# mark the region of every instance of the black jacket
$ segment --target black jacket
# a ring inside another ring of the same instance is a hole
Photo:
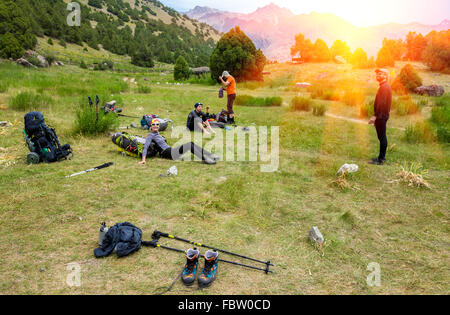
[[[119,257],[127,256],[133,252],[138,251],[141,247],[142,230],[130,223],[125,222],[123,223],[119,223],[114,226],[110,228],[106,234],[101,247],[94,250],[94,255],[98,258],[105,257],[109,255],[115,250]]]
[[[377,119],[382,119],[387,120],[389,119],[392,100],[392,91],[391,87],[388,82],[382,83],[377,93],[374,105],[374,112]]]

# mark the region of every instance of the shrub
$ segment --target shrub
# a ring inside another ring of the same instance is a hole
[[[96,106],[83,106],[77,110],[76,115],[74,133],[78,134],[89,135],[95,135],[107,132],[109,130],[113,129],[117,127],[119,123],[118,116],[112,113],[105,114],[104,111],[100,110],[99,111],[97,120]]]
[[[434,107],[432,111],[431,121],[436,125],[437,131],[437,137],[440,142],[445,143],[450,143],[450,104],[439,107]]]
[[[374,101],[368,103],[366,103],[360,106],[360,117],[363,118],[373,117],[374,115]]]
[[[147,94],[151,93],[151,87],[142,85],[139,85],[138,88],[138,93],[143,94]]]
[[[327,110],[327,105],[322,103],[318,103],[320,104],[313,104],[312,107],[313,111],[313,115],[318,116],[324,116]]]
[[[435,97],[434,104],[437,106],[450,106],[450,93],[446,93],[446,94],[440,97],[436,98]]]
[[[265,98],[261,97],[255,97],[247,95],[238,95],[236,99],[236,105],[247,106],[281,106],[284,100],[280,97],[269,97]]]
[[[22,92],[16,96],[11,98],[9,102],[9,107],[14,110],[23,111],[39,110],[46,109],[50,106],[54,104],[53,99],[49,96],[41,94],[36,94],[32,92]]]
[[[405,94],[405,91],[409,92],[413,92],[418,87],[422,85],[422,80],[415,69],[414,69],[412,65],[408,64],[402,68],[400,74],[396,78],[392,86],[393,89],[400,94]]]
[[[268,106],[281,106],[283,101],[281,97],[267,97],[265,100],[265,105]]]
[[[418,122],[415,124],[410,124],[405,130],[404,136],[404,140],[410,143],[428,143],[433,142],[435,137],[434,136],[433,132],[429,125],[425,122]]]
[[[343,102],[347,105],[351,106],[355,106],[359,105],[363,103],[365,99],[365,97],[361,90],[357,89],[353,89],[351,90],[346,90],[342,99]]]
[[[84,69],[88,69],[88,67],[84,61],[83,59],[80,64],[80,68]]]
[[[56,60],[56,56],[52,54],[48,54],[46,57],[46,59],[50,67]]]
[[[307,111],[307,112],[311,110],[312,103],[313,103],[311,99],[310,98],[300,97],[296,96],[298,97],[294,97],[291,102],[291,110],[294,111]]]
[[[30,63],[37,67],[40,67],[41,65],[41,64],[40,60],[36,57],[32,55],[30,55],[27,59]]]
[[[396,105],[396,111],[397,115],[402,116],[408,115],[412,115],[417,113],[420,111],[420,107],[414,102],[410,99],[409,100],[401,101],[399,101]]]

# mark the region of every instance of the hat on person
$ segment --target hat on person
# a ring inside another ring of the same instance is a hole
[[[196,108],[199,106],[203,106],[203,104],[201,103],[197,103],[193,106]]]
[[[229,77],[230,75],[228,71],[225,71],[222,73],[222,77]]]
[[[158,123],[160,123],[158,119],[153,119],[151,122],[152,125],[156,123],[160,124]]]
[[[388,70],[381,68],[379,68],[374,71],[377,73],[383,73],[387,75],[389,74]]]

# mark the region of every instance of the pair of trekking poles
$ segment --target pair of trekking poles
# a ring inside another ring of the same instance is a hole
[[[219,262],[221,262],[243,267],[255,270],[263,271],[267,274],[274,272],[269,268],[274,265],[269,261],[263,261],[242,255],[231,252],[214,247],[185,239],[162,232],[158,231],[154,231],[152,236],[153,242],[144,242],[144,245],[156,248],[160,248],[172,251],[186,254],[186,251],[180,249],[169,247],[162,245],[158,244],[161,237],[172,239],[190,244],[196,246],[213,250],[219,252],[251,261],[265,265],[265,268],[258,267],[244,264],[232,261],[222,259],[218,259]]]

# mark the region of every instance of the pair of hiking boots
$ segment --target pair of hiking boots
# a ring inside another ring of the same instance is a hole
[[[213,283],[216,278],[217,271],[218,267],[218,253],[214,251],[207,251],[204,256],[205,262],[203,269],[198,277],[198,284],[200,288],[209,287]],[[196,249],[189,249],[186,253],[187,262],[186,264],[181,278],[183,283],[187,286],[190,286],[194,284],[197,272],[198,272],[198,260],[200,255],[200,251]]]

